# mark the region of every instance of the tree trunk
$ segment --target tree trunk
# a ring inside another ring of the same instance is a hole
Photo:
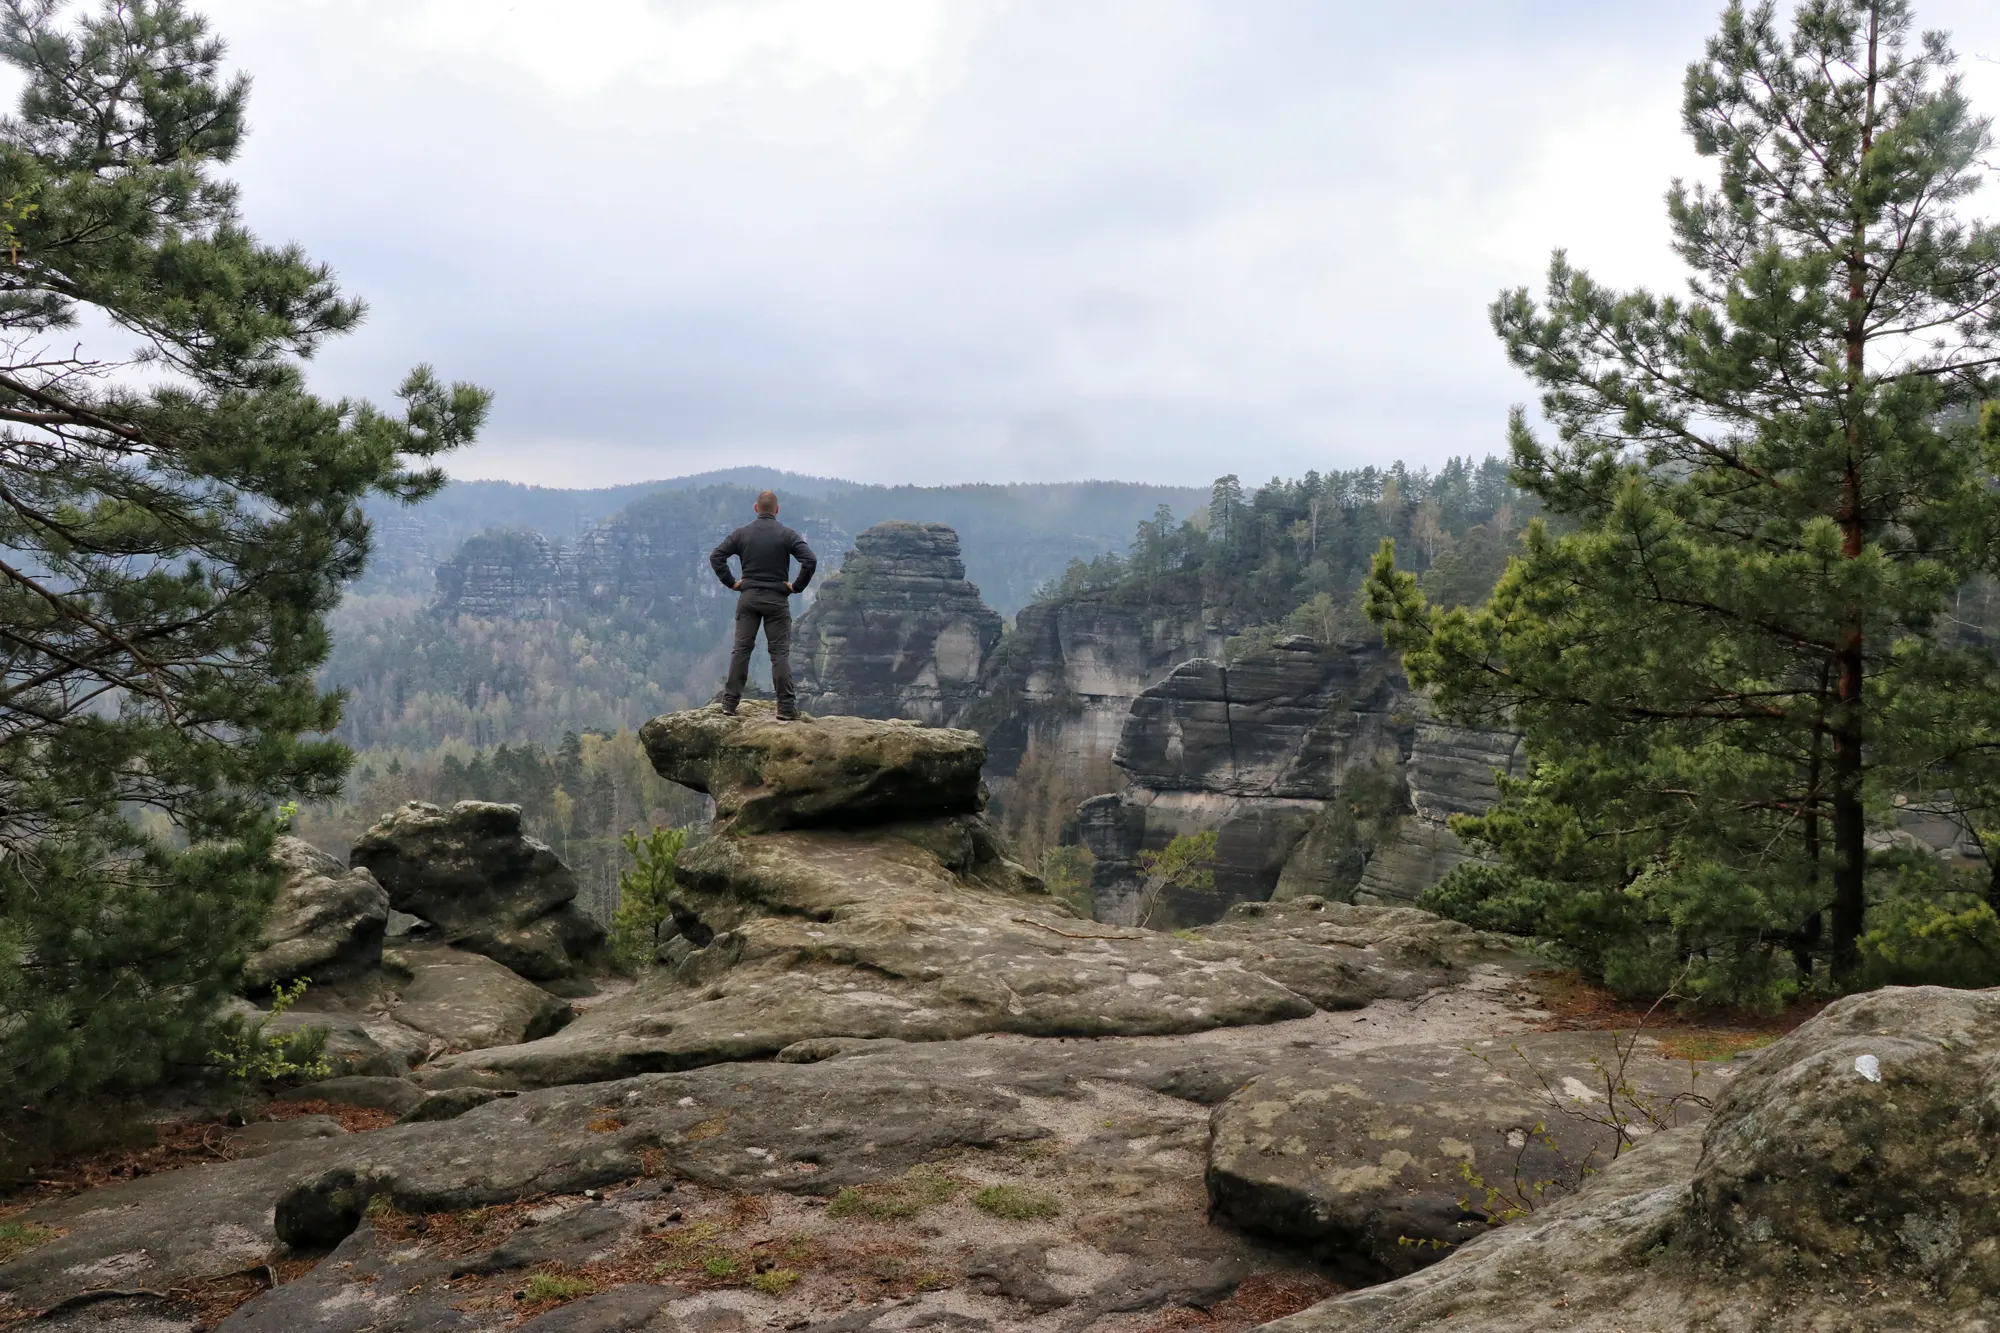
[[[1865,925],[1865,812],[1862,799],[1864,716],[1864,608],[1852,608],[1845,614],[1837,655],[1837,722],[1833,730],[1833,789],[1834,895],[1831,915],[1833,976],[1836,982],[1848,982],[1859,968],[1858,941]],[[1839,521],[1844,559],[1860,558],[1865,546],[1866,517],[1862,480],[1867,442],[1864,430],[1865,392],[1867,241],[1864,215],[1857,209],[1846,262],[1849,297],[1845,328],[1848,387],[1846,432],[1847,456]],[[1866,106],[1854,187],[1858,198],[1866,188],[1868,154],[1872,150],[1877,72],[1878,15],[1871,5],[1866,77]]]

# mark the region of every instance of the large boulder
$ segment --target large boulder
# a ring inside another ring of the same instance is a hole
[[[413,947],[386,951],[384,967],[402,978],[391,1014],[396,1022],[434,1037],[455,1051],[532,1041],[561,1029],[574,1015],[569,1004],[485,956],[449,948]]]
[[[573,903],[579,889],[574,876],[550,848],[522,832],[520,806],[463,800],[447,810],[411,801],[371,828],[352,849],[351,862],[372,872],[388,893],[392,907],[438,926],[447,942],[491,958],[523,976],[540,981],[566,978],[600,957],[605,931]]]
[[[1585,1333],[1894,1333],[1929,1328],[1988,1333],[2000,1328],[2000,1213],[1992,1164],[2000,1155],[2000,1117],[1993,1108],[1994,1052],[2000,1049],[2000,991],[1965,992],[1899,987],[1841,1000],[1754,1059],[1730,1083],[1698,1143],[1686,1129],[1641,1144],[1572,1198],[1479,1239],[1433,1267],[1385,1286],[1342,1296],[1271,1326],[1280,1333],[1414,1333],[1438,1330],[1522,1333],[1554,1327]]]
[[[271,857],[286,874],[278,896],[262,927],[256,950],[244,965],[243,986],[246,993],[259,993],[303,979],[319,985],[357,975],[379,963],[390,903],[387,895],[367,869],[354,869],[296,837],[279,837]]]
[[[982,743],[974,733],[911,723],[835,716],[778,722],[770,705],[747,701],[735,717],[715,706],[657,717],[643,726],[639,736],[660,776],[710,795],[716,803],[716,828],[745,833],[830,824],[851,825],[971,814],[981,809],[980,770],[986,754]]]
[[[1654,1043],[1597,1032],[1554,1032],[1451,1046],[1395,1046],[1328,1057],[1311,1057],[1259,1076],[1217,1108],[1212,1118],[1206,1185],[1215,1218],[1311,1251],[1347,1282],[1363,1285],[1412,1272],[1440,1259],[1495,1226],[1570,1194],[1637,1141],[1659,1130],[1700,1122],[1728,1082],[1730,1068],[1664,1059]]]

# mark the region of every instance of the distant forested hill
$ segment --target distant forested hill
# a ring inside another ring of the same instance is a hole
[[[807,512],[852,534],[889,519],[945,522],[959,531],[969,575],[994,607],[1009,616],[1074,558],[1123,551],[1138,523],[1152,518],[1161,504],[1185,518],[1207,501],[1206,489],[1114,482],[928,487],[870,485],[761,468],[745,467],[597,490],[565,490],[491,481],[456,481],[432,500],[411,509],[380,500],[367,507],[376,531],[376,551],[355,593],[431,596],[437,568],[450,562],[469,538],[497,530],[533,532],[551,543],[573,544],[603,521],[643,507],[646,498],[674,492],[775,489],[785,501],[787,516]],[[672,522],[670,506],[652,506],[661,521]],[[729,511],[747,511],[746,499]]]

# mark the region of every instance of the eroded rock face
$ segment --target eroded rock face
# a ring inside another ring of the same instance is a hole
[[[770,704],[747,700],[736,717],[726,716],[718,705],[656,717],[641,728],[640,737],[656,770],[666,778],[710,795],[715,800],[717,829],[747,833],[838,822],[853,824],[976,813],[981,806],[980,773],[986,749],[972,732],[838,716],[778,722]]]
[[[1516,734],[1463,728],[1423,720],[1417,724],[1406,768],[1411,808],[1388,833],[1363,870],[1355,901],[1375,903],[1410,903],[1457,866],[1478,855],[1452,832],[1447,821],[1454,814],[1483,814],[1499,800],[1498,774],[1518,775],[1524,763],[1521,737]],[[1413,699],[1410,706],[1421,709],[1421,701]]]
[[[1990,1107],[1993,1051],[2000,1046],[2000,991],[1962,992],[1901,987],[1844,999],[1747,1063],[1728,1087],[1700,1139],[1685,1129],[1641,1145],[1568,1200],[1482,1238],[1431,1268],[1388,1285],[1336,1298],[1271,1326],[1282,1333],[1405,1333],[1444,1328],[1519,1333],[1551,1327],[1551,1310],[1562,1310],[1560,1327],[1592,1333],[1803,1333],[1827,1329],[1871,1333],[1933,1328],[1975,1331],[2000,1328],[2000,1220],[1989,1166],[2000,1149],[2000,1122]]]
[[[294,836],[279,837],[272,857],[287,874],[260,934],[257,948],[244,965],[243,985],[246,992],[259,994],[303,978],[314,983],[332,982],[361,973],[379,962],[389,908],[388,896],[367,869],[352,869]]]
[[[1166,890],[1148,924],[1168,926],[1212,922],[1231,902],[1269,900],[1293,856],[1357,766],[1400,764],[1405,729],[1396,712],[1399,676],[1379,646],[1329,646],[1297,636],[1227,666],[1207,658],[1186,662],[1133,701],[1114,759],[1132,784],[1117,795],[1097,798],[1079,815],[1083,839],[1097,859],[1092,885],[1100,920],[1136,921],[1141,874],[1137,857],[1183,833],[1218,833],[1213,888],[1201,891]]]
[[[811,608],[800,621],[793,651],[801,703],[809,712],[877,718],[904,718],[957,727],[978,697],[981,674],[1002,637],[1002,618],[982,601],[978,588],[966,580],[957,534],[945,524],[886,521],[861,533],[838,573],[827,578]]]
[[[522,833],[520,807],[465,800],[448,809],[412,801],[369,829],[350,854],[353,865],[370,870],[387,891],[392,906],[438,926],[450,944],[485,955],[533,981],[566,978],[599,958],[604,930],[573,904],[578,889],[573,875],[548,847]]]

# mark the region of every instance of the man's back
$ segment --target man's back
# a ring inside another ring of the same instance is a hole
[[[741,586],[744,591],[784,592],[788,586],[793,593],[805,591],[816,568],[816,556],[799,534],[770,515],[762,515],[731,533],[711,554],[711,568],[726,586],[735,586],[728,567],[729,556],[736,555],[742,567]],[[790,562],[795,558],[801,568],[796,579],[790,576]]]

